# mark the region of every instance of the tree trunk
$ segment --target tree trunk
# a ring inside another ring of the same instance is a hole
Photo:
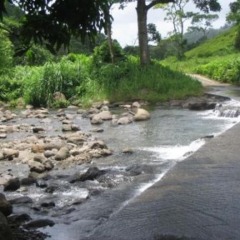
[[[148,45],[147,25],[147,14],[148,10],[145,3],[145,0],[138,0],[137,2],[137,6],[136,11],[137,9],[138,25],[138,36],[139,44],[140,58],[140,62],[142,66],[145,66],[149,64],[150,62],[150,57]]]
[[[108,23],[107,26],[107,31],[106,29],[108,42],[110,56],[111,58],[111,62],[114,63],[115,61],[113,46],[112,35],[111,27],[111,23]]]

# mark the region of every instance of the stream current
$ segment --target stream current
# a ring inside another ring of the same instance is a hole
[[[51,177],[46,181],[49,186],[57,186],[57,190],[52,193],[47,193],[45,189],[33,187],[29,189],[27,193],[21,192],[17,192],[6,194],[9,199],[26,195],[34,199],[34,206],[37,206],[44,202],[54,202],[54,207],[41,211],[36,211],[36,207],[25,205],[17,208],[17,212],[27,212],[35,219],[44,218],[52,219],[56,224],[52,227],[48,227],[42,230],[50,236],[46,239],[61,240],[80,240],[90,235],[103,223],[123,209],[127,204],[136,198],[144,191],[165,176],[167,172],[173,168],[177,162],[185,159],[196,151],[213,137],[215,137],[239,122],[239,117],[233,119],[232,115],[220,116],[218,110],[200,111],[192,111],[181,109],[161,108],[163,107],[152,110],[150,121],[138,122],[123,126],[112,126],[110,122],[105,122],[103,126],[104,133],[94,133],[94,135],[105,141],[109,148],[113,150],[114,154],[106,158],[96,159],[90,164],[86,164],[63,170],[55,170],[51,172]],[[99,179],[82,183],[69,184],[68,178],[78,172],[84,172],[91,166],[96,166],[102,170],[106,170],[106,174]],[[92,127],[88,120],[81,117],[76,117],[74,121],[85,131],[90,131]],[[237,96],[235,100],[225,101],[226,109],[230,106],[230,109],[240,107]],[[49,133],[58,134],[58,132],[47,123],[45,124],[49,126]],[[131,149],[133,153],[124,154],[122,150],[127,148]],[[57,122],[52,122],[56,129],[59,126]]]

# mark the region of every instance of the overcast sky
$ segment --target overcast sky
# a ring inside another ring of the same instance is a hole
[[[123,10],[119,10],[118,5],[113,5],[112,13],[114,20],[112,30],[113,34],[113,38],[118,40],[120,44],[124,47],[127,45],[138,45],[137,36],[137,23],[136,6],[136,2],[131,2],[133,3],[128,3],[127,7]],[[172,24],[165,21],[164,20],[165,13],[159,9],[150,9],[148,13],[148,23],[153,23],[157,25],[157,29],[160,33],[162,37],[166,37],[168,33],[172,30]],[[230,3],[236,0],[218,0],[222,7],[222,10],[219,14],[219,18],[216,22],[212,23],[215,28],[219,28],[225,24],[226,15],[229,11],[229,3]],[[187,11],[193,11],[194,6],[191,2],[188,6]]]

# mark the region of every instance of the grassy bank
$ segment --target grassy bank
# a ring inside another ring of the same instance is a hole
[[[50,106],[63,107],[71,102],[79,102],[85,105],[90,105],[92,102],[107,99],[112,102],[116,101],[145,100],[154,103],[160,101],[165,101],[171,99],[181,99],[191,95],[199,95],[202,91],[201,85],[197,82],[179,72],[172,71],[168,67],[164,67],[156,61],[147,68],[140,68],[138,59],[134,57],[127,57],[116,64],[110,64],[104,63],[97,67],[92,58],[84,55],[71,55],[63,58],[58,62],[48,62],[42,66],[17,66],[7,73],[1,75],[0,82],[1,100],[11,102],[13,106],[17,104],[18,99],[22,96],[26,104],[31,104],[35,106]],[[68,100],[54,101],[53,93],[60,92],[64,94]]]
[[[240,84],[240,59],[238,51],[234,47],[235,38],[238,28],[234,27],[222,34],[214,38],[209,40],[197,47],[185,53],[185,59],[182,61],[177,61],[177,59],[173,57],[168,58],[161,62],[165,66],[169,66],[172,70],[176,70],[189,73],[197,73],[205,75],[211,78],[222,82],[226,82],[236,84]]]

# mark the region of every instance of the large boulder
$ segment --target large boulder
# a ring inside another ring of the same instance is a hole
[[[9,180],[4,186],[4,191],[15,191],[20,188],[20,180],[17,178],[13,178]]]
[[[135,121],[142,121],[150,119],[150,113],[146,110],[141,108],[137,108],[135,111],[134,118]]]
[[[0,211],[3,215],[7,216],[11,214],[12,212],[12,206],[6,199],[4,194],[0,193]]]
[[[7,221],[6,217],[0,212],[0,240],[13,240],[13,239],[10,228]]]

